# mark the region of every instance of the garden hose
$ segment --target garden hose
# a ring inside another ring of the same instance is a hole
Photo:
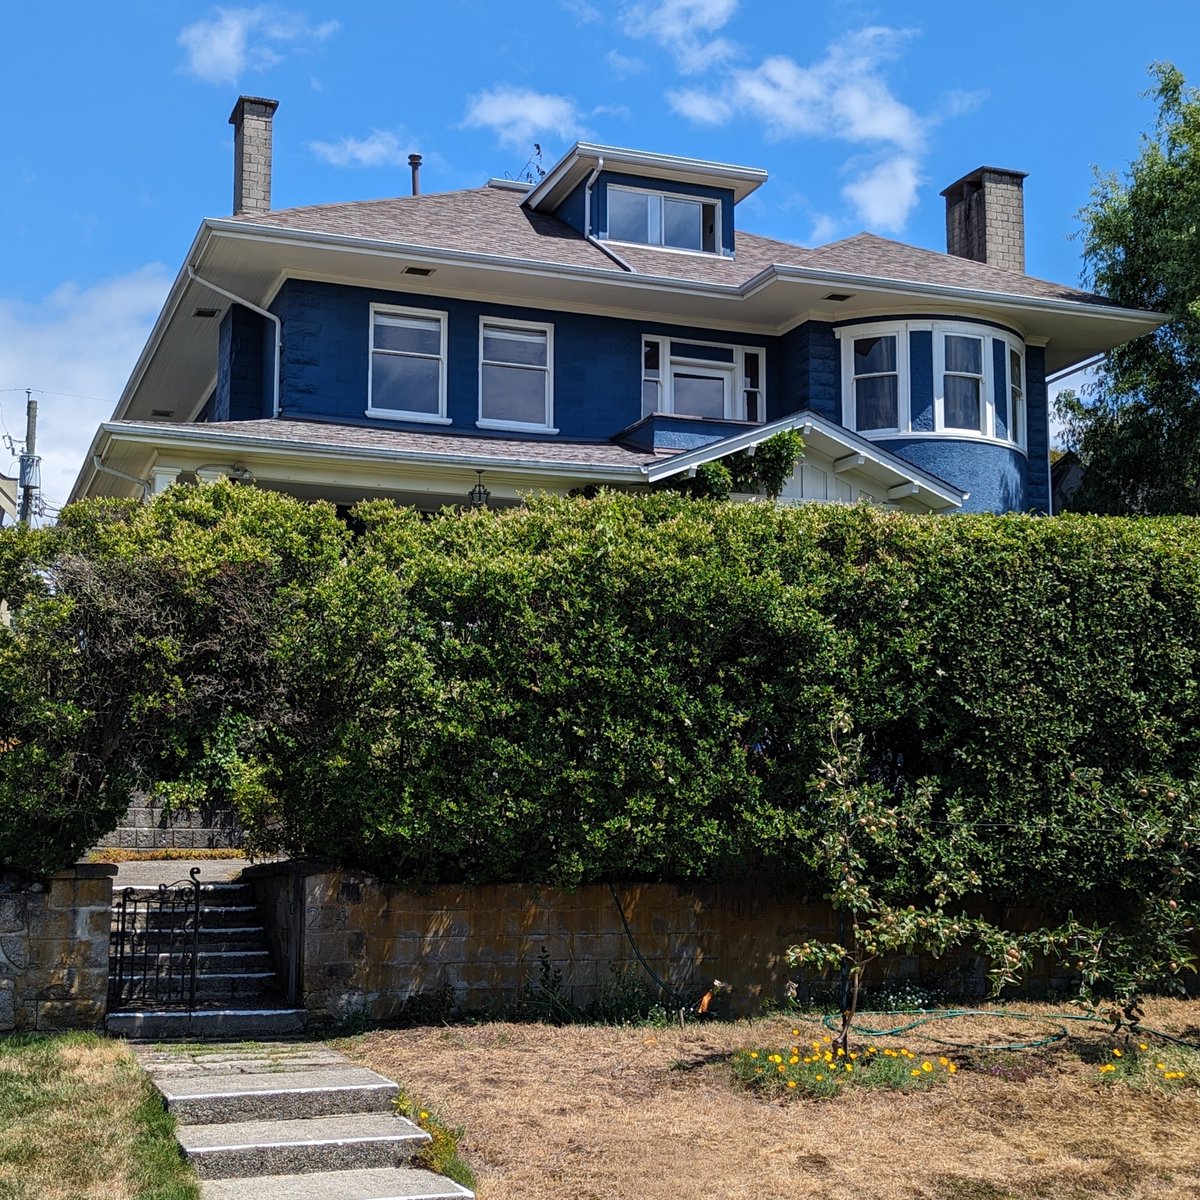
[[[921,1009],[878,1011],[863,1010],[859,1017],[909,1017],[913,1019],[889,1029],[873,1027],[855,1022],[850,1025],[851,1031],[861,1036],[876,1038],[898,1037],[912,1030],[935,1021],[971,1017],[993,1017],[1008,1020],[1025,1020],[1061,1023],[1060,1028],[1048,1036],[1030,1041],[989,1044],[966,1043],[924,1035],[930,1043],[962,1050],[998,1051],[1005,1050],[1028,1050],[1058,1043],[1070,1037],[1066,1022],[1094,1023],[1109,1026],[1112,1022],[1103,1018],[1070,1013],[1033,1014],[1000,1010],[946,1009],[935,1010]],[[1187,1048],[1200,1050],[1200,1043],[1188,1041],[1162,1031],[1136,1023],[1126,1027],[1130,1033],[1155,1037]],[[841,1016],[830,1014],[823,1017],[823,1025],[832,1032],[840,1032]]]

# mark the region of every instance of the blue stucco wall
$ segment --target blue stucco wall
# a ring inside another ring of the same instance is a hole
[[[271,306],[283,322],[281,407],[286,415],[376,424],[378,419],[365,417],[368,390],[369,304],[380,303],[448,312],[447,414],[455,427],[475,434],[478,410],[479,318],[483,316],[545,322],[554,325],[554,420],[561,437],[605,440],[641,419],[642,336],[647,334],[765,348],[768,407],[779,388],[779,339],[689,327],[374,290],[303,280],[288,280]]]
[[[607,187],[610,183],[654,191],[671,193],[721,201],[721,241],[723,254],[733,254],[735,249],[734,214],[734,194],[732,189],[702,186],[603,170],[593,187],[591,208],[592,234],[601,238],[607,230]]]
[[[913,330],[909,336],[910,376],[910,410],[911,426],[914,431],[930,431],[934,429],[933,337],[931,330]]]
[[[800,410],[811,409],[841,425],[840,346],[830,323],[808,321],[780,336],[777,358],[778,384],[767,393],[767,420],[776,420]]]
[[[659,413],[649,416],[621,434],[619,440],[622,445],[650,450],[665,449],[686,451],[724,439],[753,426],[746,422],[707,419]]]
[[[273,335],[269,353],[266,348],[269,323],[260,315],[234,303],[223,316],[219,332],[217,386],[211,405],[209,419],[217,421],[251,420],[269,416],[273,394],[270,390],[273,367]]]
[[[877,439],[876,444],[970,494],[963,506],[963,512],[1022,512],[1030,508],[1025,456],[1019,450],[984,441],[944,437],[910,438]]]
[[[573,189],[562,203],[554,211],[554,215],[569,225],[581,234],[586,234],[586,179]]]

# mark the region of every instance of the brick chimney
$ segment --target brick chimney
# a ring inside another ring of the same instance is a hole
[[[269,212],[271,201],[272,142],[272,120],[279,101],[258,97],[240,96],[229,119],[235,128],[234,147],[234,189],[233,210],[234,216]]]
[[[991,167],[981,167],[960,179],[941,193],[946,199],[947,253],[1023,273],[1025,264],[1023,197],[1023,181],[1027,173]]]

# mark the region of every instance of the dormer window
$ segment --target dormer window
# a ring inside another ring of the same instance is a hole
[[[720,201],[611,185],[607,188],[607,238],[611,240],[711,253],[719,253]]]

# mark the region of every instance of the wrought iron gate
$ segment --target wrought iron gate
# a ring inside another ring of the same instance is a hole
[[[113,955],[114,963],[110,977],[110,1007],[117,1008],[136,1002],[148,1002],[161,1006],[195,1007],[201,891],[199,866],[190,870],[190,878],[168,885],[160,884],[155,892],[143,892],[125,887],[114,906]]]

